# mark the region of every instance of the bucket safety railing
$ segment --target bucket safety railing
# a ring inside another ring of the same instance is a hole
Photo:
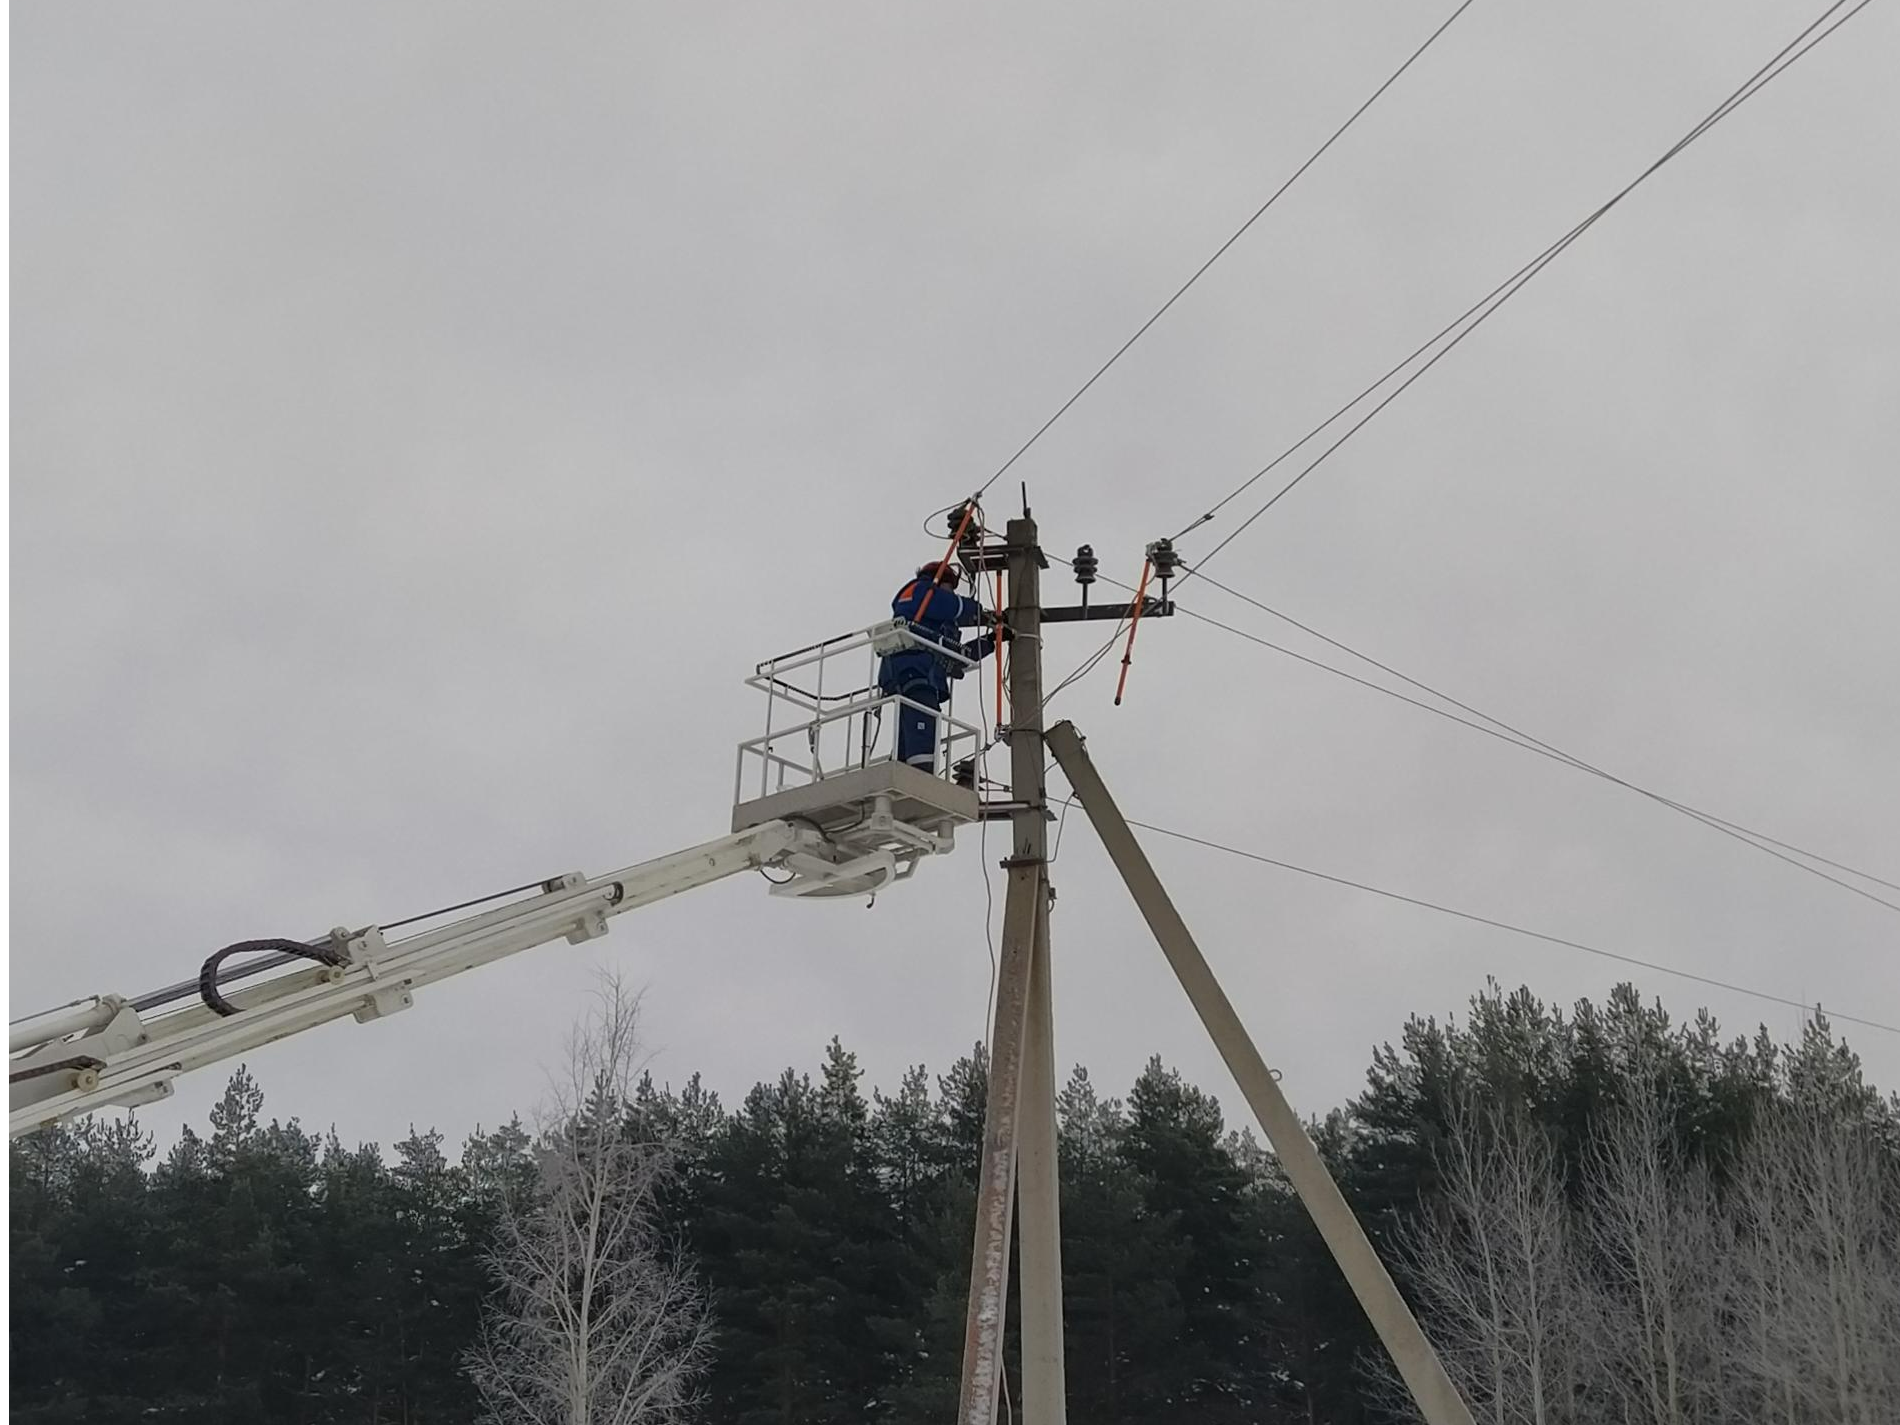
[[[939,709],[878,689],[877,669],[880,658],[910,649],[927,649],[953,668],[952,698],[957,677],[976,667],[975,661],[920,634],[904,620],[892,620],[763,661],[745,683],[766,695],[765,732],[740,744],[735,784],[735,802],[762,797],[897,758],[897,726],[903,707],[913,709],[937,720],[937,738],[931,774],[952,781],[957,764],[975,757],[983,747],[983,731],[955,717],[950,699]]]

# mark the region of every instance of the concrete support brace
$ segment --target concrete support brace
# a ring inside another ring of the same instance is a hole
[[[1047,742],[1216,1047],[1249,1104],[1289,1178],[1395,1364],[1428,1425],[1473,1425],[1471,1414],[1364,1233],[1301,1123],[1257,1050],[1102,781],[1073,725],[1065,721],[1048,730]]]

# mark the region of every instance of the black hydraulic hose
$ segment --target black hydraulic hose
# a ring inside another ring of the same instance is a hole
[[[199,974],[198,989],[204,1004],[218,1015],[228,1017],[237,1014],[239,1009],[222,996],[218,988],[221,968],[226,959],[235,955],[267,952],[326,965],[339,965],[344,958],[341,952],[327,945],[316,945],[279,938],[268,938],[238,942],[227,946],[212,954],[204,963]]]

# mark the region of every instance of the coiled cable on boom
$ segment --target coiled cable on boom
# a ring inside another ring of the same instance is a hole
[[[276,953],[309,960],[327,966],[342,964],[344,957],[341,951],[328,945],[317,945],[280,938],[265,938],[234,943],[223,948],[208,957],[201,968],[198,985],[200,996],[207,1007],[220,1016],[229,1017],[239,1013],[238,1008],[222,996],[218,987],[220,972],[225,961],[232,956],[253,953]]]

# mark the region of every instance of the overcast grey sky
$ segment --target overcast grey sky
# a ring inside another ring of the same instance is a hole
[[[760,716],[739,679],[760,657],[871,621],[931,542],[919,521],[980,482],[1450,12],[1450,3],[960,5],[49,4],[13,6],[12,1010],[179,980],[222,943],[385,919],[564,870],[604,871],[723,832],[735,749]],[[1900,168],[1894,164],[1896,9],[1878,4],[1661,173],[1221,556],[1216,576],[1613,772],[1899,881]],[[1114,577],[1625,183],[1819,12],[1819,0],[1547,5],[1484,0],[1018,466],[1053,551],[1091,542]],[[1899,917],[1625,793],[1183,619],[1145,629],[1123,708],[1109,668],[1062,697],[1130,815],[1716,977],[1900,1023]],[[596,964],[642,982],[661,1075],[701,1070],[729,1099],[840,1034],[881,1084],[915,1061],[940,1069],[984,1031],[984,866],[974,838],[875,905],[782,905],[747,877],[621,919],[603,942],[549,948],[431,989],[397,1019],[334,1026],[253,1056],[272,1111],[387,1142],[413,1122],[459,1133],[532,1103]],[[1408,1013],[1456,1011],[1489,974],[1560,1001],[1606,993],[1619,967],[1174,843],[1151,853],[1298,1106],[1341,1102]],[[1058,1055],[1119,1092],[1151,1052],[1236,1098],[1080,816],[1056,865]],[[1640,973],[1674,1010],[1794,1034],[1798,1013]],[[221,1089],[211,1069],[146,1118],[168,1135]],[[1206,587],[1185,600],[1267,638],[1288,631]],[[1900,1087],[1900,1038],[1853,1030],[1877,1080]],[[1057,673],[1093,646],[1073,629],[1050,637]],[[1182,544],[1192,560],[1248,505]]]

